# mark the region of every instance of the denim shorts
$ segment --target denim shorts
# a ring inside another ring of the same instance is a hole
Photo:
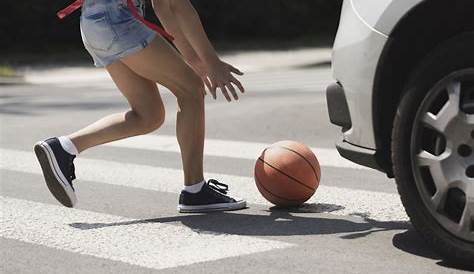
[[[83,42],[86,49],[92,57],[96,67],[104,67],[130,54],[138,51],[144,48],[156,37],[157,33],[145,25],[133,16],[128,7],[127,0],[85,0],[82,7],[82,13],[80,19],[80,29]],[[133,0],[139,12],[143,17],[144,11],[144,3],[140,0]]]

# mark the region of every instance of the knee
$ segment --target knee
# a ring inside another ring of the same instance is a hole
[[[179,105],[183,107],[187,107],[191,106],[196,107],[202,107],[204,103],[204,86],[203,82],[197,74],[193,74],[193,77],[187,80],[185,84],[181,87],[177,97]]]
[[[140,135],[141,134],[147,134],[152,132],[156,130],[162,126],[165,120],[165,113],[164,108],[158,108],[153,111],[145,114],[139,114],[138,125]]]

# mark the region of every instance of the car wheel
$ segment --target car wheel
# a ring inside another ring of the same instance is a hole
[[[449,261],[461,266],[474,267],[474,53],[474,33],[468,33],[454,38],[440,45],[424,59],[414,71],[405,89],[396,114],[392,135],[392,161],[399,194],[413,225],[434,248],[440,254]]]

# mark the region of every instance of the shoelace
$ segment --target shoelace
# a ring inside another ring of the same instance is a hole
[[[221,183],[214,179],[209,179],[207,183],[209,187],[210,187],[215,190],[223,194],[227,194],[228,190],[228,185]]]
[[[74,154],[70,159],[69,166],[70,170],[69,170],[71,175],[70,176],[69,178],[72,180],[76,179],[75,172],[75,167],[73,161],[74,160],[76,156]]]

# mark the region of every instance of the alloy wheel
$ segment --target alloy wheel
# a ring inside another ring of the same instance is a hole
[[[470,242],[474,242],[474,69],[465,69],[451,74],[442,80],[428,92],[417,112],[413,127],[410,150],[415,182],[425,205],[436,220],[443,228],[460,239]]]

